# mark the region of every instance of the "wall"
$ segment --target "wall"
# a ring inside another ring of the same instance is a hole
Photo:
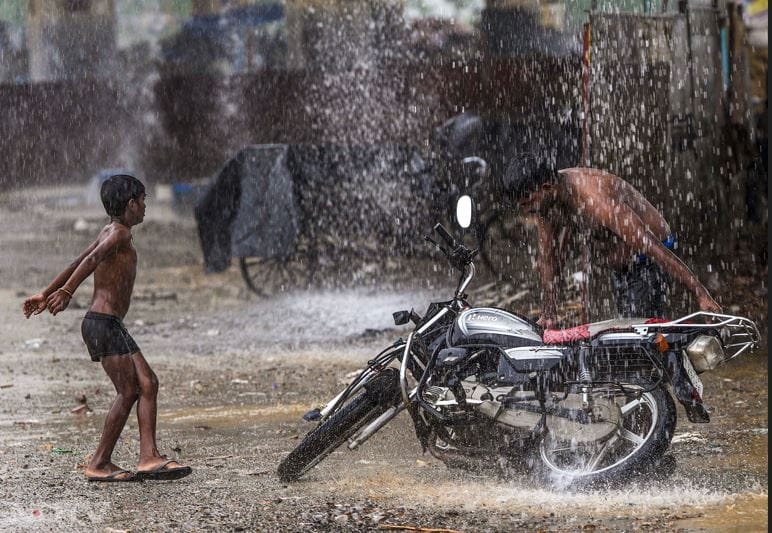
[[[432,130],[448,117],[466,110],[478,110],[487,115],[517,120],[530,115],[547,120],[558,109],[578,106],[579,60],[549,58],[436,64],[386,64],[377,76],[395,80],[392,110],[380,110],[377,119],[367,115],[373,112],[372,95],[361,94],[354,84],[348,99],[322,97],[328,75],[320,71],[267,71],[248,76],[225,78],[194,76],[174,76],[154,81],[148,87],[109,80],[20,85],[0,85],[0,110],[7,110],[7,118],[0,122],[0,180],[12,185],[60,181],[81,181],[102,167],[131,166],[153,181],[182,181],[211,175],[243,145],[261,143],[402,143],[424,145]],[[356,71],[345,75],[357,79]]]

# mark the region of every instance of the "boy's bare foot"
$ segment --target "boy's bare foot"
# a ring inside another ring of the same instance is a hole
[[[137,477],[141,479],[160,480],[174,480],[182,478],[192,473],[192,467],[183,465],[178,461],[162,456],[152,462],[140,463],[137,470]]]
[[[133,473],[110,463],[104,468],[100,469],[87,467],[85,471],[85,475],[89,481],[116,482],[120,482],[137,481],[139,478]]]

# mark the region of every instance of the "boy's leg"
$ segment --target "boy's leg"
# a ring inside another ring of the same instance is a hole
[[[167,460],[157,449],[156,436],[158,380],[155,374],[145,359],[141,352],[136,352],[131,355],[136,373],[139,390],[139,397],[137,403],[137,415],[140,437],[140,456],[137,469],[142,471],[151,470]],[[173,460],[167,467],[171,468],[183,466]]]
[[[121,433],[132,408],[138,397],[138,384],[134,364],[129,354],[124,355],[109,355],[101,358],[102,366],[115,387],[117,395],[106,417],[103,430],[99,444],[86,470],[86,476],[95,477],[108,475],[120,469],[110,462],[114,447]]]

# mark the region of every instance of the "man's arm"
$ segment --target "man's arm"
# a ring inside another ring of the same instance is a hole
[[[37,315],[44,311],[47,306],[46,302],[49,297],[65,284],[72,274],[85,258],[97,247],[99,240],[97,239],[78,256],[66,269],[56,276],[52,282],[41,292],[26,299],[23,305],[23,312],[26,318],[33,314]]]
[[[721,312],[721,308],[713,299],[707,290],[692,272],[675,254],[665,247],[659,239],[649,230],[630,206],[623,202],[614,204],[610,201],[597,201],[585,206],[585,216],[606,227],[622,238],[623,242],[633,250],[640,251],[651,257],[655,261],[669,274],[675,279],[682,283],[695,294],[699,308],[704,311],[715,312]]]
[[[66,309],[76,289],[97,267],[105,258],[114,253],[116,249],[129,243],[132,235],[128,229],[118,228],[112,231],[88,253],[86,254],[60,287],[47,297],[46,301],[48,310],[54,315]]]
[[[557,293],[556,275],[557,265],[557,242],[554,228],[550,222],[539,216],[536,220],[538,239],[538,257],[537,268],[540,280],[542,309],[537,323],[546,329],[550,329],[556,327],[557,313],[556,307]]]

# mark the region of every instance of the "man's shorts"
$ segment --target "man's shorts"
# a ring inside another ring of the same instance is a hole
[[[643,260],[639,258],[622,270],[615,270],[613,274],[617,311],[620,316],[628,317],[664,318],[666,314],[668,294],[670,286],[670,278],[658,265],[646,256]]]
[[[127,331],[121,320],[116,316],[88,311],[84,317],[81,327],[81,332],[92,361],[99,362],[103,356],[128,354],[138,352],[139,348]]]

